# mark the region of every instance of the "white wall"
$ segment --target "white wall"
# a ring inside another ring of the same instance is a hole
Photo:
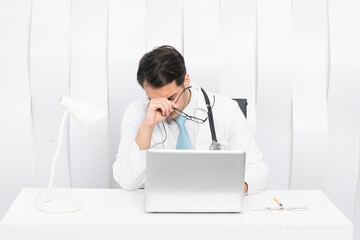
[[[86,129],[71,120],[66,129],[65,138],[54,184],[62,186],[107,188],[117,186],[112,179],[111,166],[117,151],[122,114],[129,102],[145,94],[136,81],[137,64],[142,55],[156,46],[171,44],[184,54],[191,80],[201,84],[207,89],[229,96],[248,99],[248,121],[271,169],[269,189],[322,189],[355,225],[355,239],[360,239],[360,188],[359,184],[360,160],[360,10],[360,0],[173,0],[51,0],[0,0],[0,219],[22,186],[44,187],[47,183],[51,161],[58,139],[58,131],[63,111],[57,102],[60,95],[66,95],[92,103],[108,110],[109,117]]]

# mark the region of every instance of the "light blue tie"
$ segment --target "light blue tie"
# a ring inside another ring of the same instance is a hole
[[[178,116],[175,120],[179,127],[179,135],[178,137],[176,149],[191,149],[190,139],[187,131],[185,125],[186,118],[181,116]]]

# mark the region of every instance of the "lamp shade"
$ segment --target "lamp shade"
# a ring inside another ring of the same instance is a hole
[[[59,102],[65,109],[69,111],[70,115],[76,119],[79,123],[85,126],[88,125],[92,124],[103,118],[107,113],[107,112],[97,107],[81,101],[72,99],[64,96],[60,98]]]

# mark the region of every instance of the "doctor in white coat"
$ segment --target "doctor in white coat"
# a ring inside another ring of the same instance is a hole
[[[208,120],[209,110],[205,102],[205,98],[200,86],[190,82],[190,78],[186,71],[185,63],[181,54],[171,46],[161,46],[145,54],[140,61],[137,76],[138,83],[144,88],[147,96],[140,99],[130,104],[126,110],[121,124],[121,138],[117,158],[113,166],[114,178],[121,187],[126,190],[133,190],[144,186],[146,165],[146,149],[175,149],[179,148],[204,150],[208,150],[212,142],[212,138]],[[211,109],[217,138],[222,150],[246,150],[245,193],[253,193],[265,189],[268,181],[268,168],[262,159],[262,154],[256,144],[247,124],[246,120],[237,103],[233,100],[210,92],[206,92],[210,101]],[[179,119],[184,118],[185,129],[179,125]],[[180,138],[184,141],[184,135],[186,140],[185,148],[180,142]]]

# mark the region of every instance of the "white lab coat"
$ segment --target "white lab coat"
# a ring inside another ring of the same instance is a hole
[[[212,111],[213,113],[216,134],[218,141],[221,145],[223,150],[242,150],[246,151],[246,158],[245,181],[248,185],[248,193],[253,193],[265,189],[267,185],[268,177],[268,168],[262,159],[262,154],[257,146],[249,128],[246,120],[238,105],[234,100],[215,94],[215,104]],[[132,190],[142,187],[145,181],[146,157],[146,150],[139,150],[135,140],[139,127],[144,119],[149,99],[145,97],[131,103],[126,110],[123,119],[121,127],[121,138],[117,158],[113,165],[113,171],[114,177],[117,182],[123,189]],[[212,140],[208,120],[204,124],[198,124],[196,138],[196,149],[201,150],[208,150]],[[207,109],[203,95],[198,85],[192,83],[192,91],[197,91],[195,95],[197,98],[195,112],[195,116],[201,115],[202,116],[207,113]],[[165,134],[161,122],[155,126],[152,137],[151,145],[161,142],[165,138]],[[166,142],[156,146],[153,149],[167,149]],[[213,93],[207,91],[207,93],[211,102],[213,98]],[[164,121],[165,126],[168,121]]]

